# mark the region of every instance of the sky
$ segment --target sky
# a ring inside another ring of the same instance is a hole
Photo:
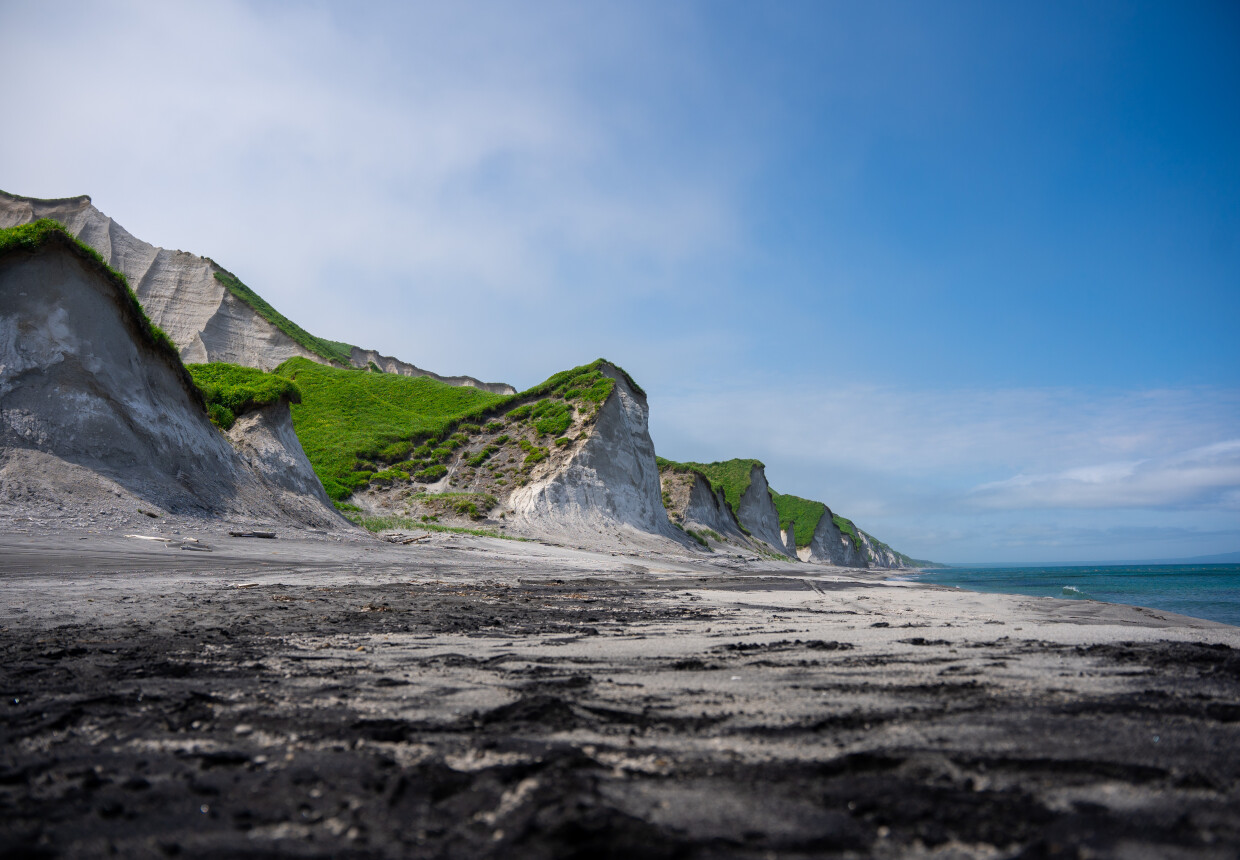
[[[907,554],[944,562],[1109,560],[1181,557],[1240,550],[1240,6],[1232,2],[618,2],[404,3],[148,2],[21,4],[0,0],[0,37],[10,71],[0,141],[0,189],[40,198],[86,195],[140,239],[213,257],[310,332],[387,353],[429,369],[525,386],[602,355],[626,368],[649,394],[651,432],[659,454],[679,461],[759,457],[775,489],[819,500]]]

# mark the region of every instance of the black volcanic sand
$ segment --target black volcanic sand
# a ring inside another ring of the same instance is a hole
[[[372,549],[285,541],[231,545],[227,556],[70,538],[0,540],[0,855],[7,857],[905,857],[1235,857],[1240,843],[1240,654],[1238,629],[1123,608],[880,585],[876,581],[809,582],[790,564],[762,572],[715,571],[576,555],[522,562],[498,543]]]

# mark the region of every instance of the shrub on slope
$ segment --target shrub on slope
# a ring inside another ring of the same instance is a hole
[[[229,429],[240,414],[283,400],[293,404],[302,402],[300,391],[292,381],[279,375],[252,368],[225,363],[187,364],[187,369],[202,392],[212,421],[223,430]]]

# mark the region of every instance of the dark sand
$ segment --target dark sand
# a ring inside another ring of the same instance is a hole
[[[7,857],[907,857],[1237,857],[1240,830],[1240,629],[1147,610],[886,584],[880,574],[785,564],[712,566],[699,560],[617,556],[530,544],[442,537],[412,547],[328,540],[245,541],[211,536],[212,554],[97,534],[0,535],[0,854]]]

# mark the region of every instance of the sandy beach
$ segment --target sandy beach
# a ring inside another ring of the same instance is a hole
[[[722,559],[591,552],[543,544],[439,534],[409,546],[317,536],[262,540],[200,535],[212,552],[187,550],[189,532],[168,543],[81,532],[0,536],[0,637],[5,721],[0,756],[0,842],[13,857],[561,857],[1234,857],[1240,834],[1240,629],[1155,611],[1088,602],[977,594],[886,580],[887,572]]]

